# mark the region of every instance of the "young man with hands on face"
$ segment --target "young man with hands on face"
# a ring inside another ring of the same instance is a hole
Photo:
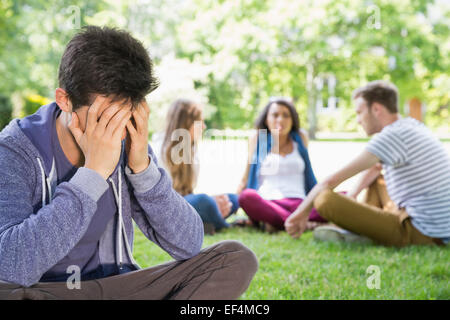
[[[34,114],[22,119],[13,119],[0,135],[0,299],[236,299],[246,290],[258,267],[257,259],[249,249],[235,241],[223,241],[201,250],[203,239],[203,224],[198,214],[173,188],[167,173],[159,167],[148,141],[148,119],[150,111],[144,97],[157,87],[151,59],[142,44],[125,31],[90,26],[85,28],[70,41],[64,52],[59,69],[59,87],[56,91],[56,102],[43,106]],[[171,255],[176,260],[142,270],[133,259],[133,220],[145,236]],[[68,285],[74,272],[78,272],[80,281],[77,287]]]

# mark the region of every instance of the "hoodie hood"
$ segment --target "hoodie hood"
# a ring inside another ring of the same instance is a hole
[[[53,160],[52,142],[55,123],[56,118],[60,111],[59,106],[54,102],[37,109],[37,112],[18,121],[19,127],[37,149],[43,161],[44,172],[46,176],[50,176],[52,170]]]

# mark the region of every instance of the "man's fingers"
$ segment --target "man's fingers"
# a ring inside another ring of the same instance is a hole
[[[296,238],[298,233],[298,230],[294,228],[292,229],[293,228],[289,229],[288,233],[291,237]]]
[[[148,118],[145,118],[139,111],[135,110],[134,112],[133,110],[133,116],[134,120],[136,123],[136,128],[138,133],[140,134],[145,133],[145,132],[147,129],[147,122]]]
[[[99,95],[98,95],[95,100],[93,104],[89,107],[87,118],[86,131],[89,133],[93,131],[97,125],[98,115],[105,105],[109,101],[106,97]]]
[[[286,226],[285,224],[285,229],[288,234],[291,235],[292,235],[295,230],[293,227],[294,226]]]
[[[72,117],[68,127],[69,127],[70,130],[75,139],[78,144],[80,143],[81,135],[82,137],[83,133],[79,127],[79,120],[77,114],[74,112],[72,112]]]
[[[119,113],[117,115],[111,122],[115,121],[112,124],[114,127],[109,128],[109,124],[107,130],[109,130],[113,129],[112,135],[113,139],[117,139],[121,137],[124,130],[127,124],[127,123],[130,119],[131,115],[131,111],[128,110],[128,111],[122,110],[125,111],[120,117],[116,119],[117,116],[119,116]]]
[[[109,121],[106,127],[104,134],[109,136],[113,136],[116,129],[121,124],[123,119],[128,115],[129,118],[129,112],[130,113],[129,109],[123,108],[121,108],[118,112],[117,111]]]
[[[134,111],[135,111],[135,112],[140,114],[142,118],[145,118],[147,114],[147,111],[142,103],[141,104],[140,103]]]
[[[286,221],[285,226],[286,231],[291,237],[296,238],[300,237],[303,232],[302,229],[302,227],[297,224],[287,223]]]
[[[144,116],[149,116],[150,112],[150,109],[145,99],[138,105],[142,107],[142,109],[144,112],[143,116],[146,117]]]
[[[126,127],[132,139],[134,139],[136,137],[137,133],[136,129],[133,124],[132,125],[131,119],[129,119],[126,125]]]
[[[305,231],[303,227],[301,226],[299,226],[293,233],[292,237],[295,238],[299,238],[303,233]]]
[[[294,226],[294,225],[289,218],[289,216],[287,220],[286,220],[284,224],[286,229],[291,228]]]
[[[108,125],[110,120],[118,113],[121,109],[119,105],[112,105],[105,110],[100,117],[100,118],[97,124],[97,128],[104,131]]]
[[[140,134],[142,130],[141,128],[143,124],[143,122],[140,115],[139,111],[135,110],[133,112],[133,118],[136,125],[136,131]]]

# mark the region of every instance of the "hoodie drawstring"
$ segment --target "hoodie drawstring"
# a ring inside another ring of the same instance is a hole
[[[118,194],[117,189],[112,178],[109,178],[109,182],[110,181],[113,188],[113,190],[118,209],[118,218],[116,236],[117,247],[118,253],[117,251],[119,262],[119,269],[122,269],[122,264],[123,260],[122,253],[122,229],[121,208],[121,198]],[[119,180],[119,182],[119,193],[121,189],[120,182]],[[119,173],[119,178],[120,176],[120,172]],[[119,169],[120,170],[120,166]]]
[[[52,168],[49,177],[46,177],[45,171],[41,159],[37,157],[36,159],[38,162],[40,169],[41,173],[42,189],[42,206],[44,206],[51,203],[53,194],[52,193],[52,187],[51,183],[52,181],[52,177],[54,177],[56,173],[56,171],[55,162],[53,158]],[[47,189],[48,191],[48,202],[46,201],[47,197]]]
[[[42,183],[42,206],[45,206],[46,204],[46,186],[45,179],[46,181],[45,172],[43,166],[40,159],[38,158],[36,158],[38,162],[41,171]]]
[[[119,191],[117,193],[117,189],[112,178],[109,178],[113,188],[113,191],[118,209],[118,223],[116,239],[117,243],[118,255],[119,261],[118,265],[121,270],[123,267],[122,246],[122,236],[126,237],[125,238],[125,245],[127,252],[128,256],[133,264],[137,269],[142,269],[135,260],[134,260],[128,240],[125,228],[123,223],[122,212],[122,187],[121,168],[119,165],[118,172],[118,187]],[[50,178],[46,177],[43,165],[40,158],[36,158],[38,162],[40,169],[41,173],[42,189],[42,206],[45,206],[47,204],[46,200],[47,192],[47,188],[49,193],[49,199],[48,203],[50,203],[52,198],[52,191]]]
[[[49,194],[49,203],[51,202],[52,198],[52,190],[50,180],[50,178],[46,178],[47,185]]]
[[[116,202],[118,206],[118,218],[117,235],[119,264],[119,268],[122,269],[123,267],[122,246],[123,248],[122,242],[123,236],[125,239],[125,246],[128,256],[133,264],[137,269],[141,269],[140,267],[134,259],[131,250],[128,240],[125,228],[123,221],[122,210],[122,181],[121,168],[119,165],[118,172],[118,192],[116,187],[112,178],[109,178],[113,188],[114,195],[116,199]]]

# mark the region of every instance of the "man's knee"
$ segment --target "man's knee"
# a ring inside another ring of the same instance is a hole
[[[322,216],[327,210],[331,206],[332,200],[336,195],[331,189],[326,189],[322,191],[316,196],[316,197],[313,203],[313,205],[320,214]]]
[[[240,242],[235,240],[226,240],[220,242],[218,248],[222,253],[227,254],[232,254],[234,257],[233,261],[236,267],[236,273],[240,273],[244,278],[248,278],[248,280],[251,280],[258,269],[259,264],[256,256],[253,251]]]

